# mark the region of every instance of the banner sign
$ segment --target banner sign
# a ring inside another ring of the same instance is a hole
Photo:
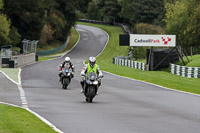
[[[176,36],[174,35],[155,35],[139,34],[130,34],[130,46],[150,46],[165,47],[175,47],[176,45]]]

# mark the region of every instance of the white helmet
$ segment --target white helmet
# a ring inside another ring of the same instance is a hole
[[[70,58],[69,57],[65,57],[65,61],[68,62],[70,62]]]
[[[96,62],[96,58],[94,57],[90,57],[89,59],[89,63],[92,68],[93,68]]]

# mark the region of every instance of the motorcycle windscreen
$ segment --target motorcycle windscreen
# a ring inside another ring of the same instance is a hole
[[[91,72],[87,74],[87,78],[91,80],[96,80],[97,76],[98,75],[93,72]]]

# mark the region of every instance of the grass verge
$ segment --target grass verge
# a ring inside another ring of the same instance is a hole
[[[18,83],[18,75],[19,69],[17,68],[0,68],[0,72],[1,71],[5,73],[12,79],[17,83]]]
[[[110,37],[110,39],[106,47],[102,53],[98,58],[97,56],[97,62],[100,66],[102,70],[116,74],[122,76],[128,77],[130,78],[144,81],[163,86],[169,88],[187,92],[198,94],[200,94],[200,79],[188,78],[181,77],[176,75],[174,75],[167,71],[143,71],[122,66],[118,66],[114,64],[113,63],[113,57],[118,56],[127,56],[128,52],[128,47],[123,46],[119,46],[119,34],[122,34],[123,32],[121,28],[113,26],[95,24],[85,23],[77,23],[80,24],[87,25],[97,27],[102,29],[107,32]],[[196,57],[193,57],[193,61],[194,59]]]
[[[55,58],[59,56],[63,56],[65,54],[70,50],[71,50],[71,48],[75,45],[78,40],[79,36],[78,32],[73,28],[71,30],[70,37],[70,41],[66,48],[58,53],[56,54],[51,55],[47,56],[39,56],[38,59],[39,61],[43,61]]]
[[[1,105],[0,103],[0,133],[41,133],[39,132],[46,133],[56,133],[52,128],[47,125],[42,121],[34,115],[29,112],[26,110],[21,108],[8,106],[6,105]]]

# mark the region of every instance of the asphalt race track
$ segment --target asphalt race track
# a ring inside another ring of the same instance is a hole
[[[105,32],[97,28],[81,25],[77,25],[76,28],[80,35],[80,39],[77,45],[67,54],[75,66],[75,77],[72,81],[67,90],[63,89],[59,81],[58,72],[58,68],[60,64],[64,59],[64,57],[57,59],[36,63],[22,68],[22,85],[25,92],[29,108],[48,120],[49,121],[62,131],[66,133],[200,133],[200,96],[191,95],[166,89],[145,83],[128,79],[103,72],[104,76],[102,80],[102,85],[99,89],[99,95],[94,98],[93,103],[86,103],[84,95],[80,91],[81,87],[80,82],[81,77],[80,72],[83,66],[83,61],[87,59],[91,56],[96,56],[102,51],[108,39],[108,37]]]

